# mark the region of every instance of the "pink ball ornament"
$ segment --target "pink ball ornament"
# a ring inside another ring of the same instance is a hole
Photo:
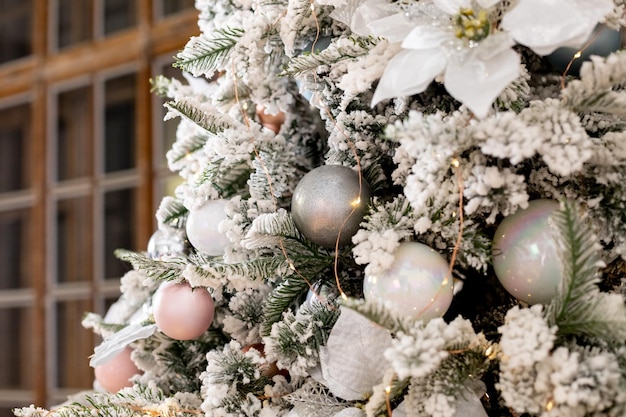
[[[225,233],[219,231],[219,223],[223,220],[227,218],[225,211],[227,200],[221,199],[210,200],[197,209],[190,210],[186,224],[186,231],[189,242],[198,250],[210,256],[223,256],[225,248],[231,243]]]
[[[104,364],[95,366],[94,370],[96,381],[107,391],[114,394],[123,388],[132,386],[130,379],[135,375],[141,373],[131,358],[131,349],[127,347],[122,351]]]
[[[551,215],[560,208],[558,202],[552,200],[540,199],[530,202],[526,209],[520,210],[503,220],[496,230],[492,245],[493,264],[495,273],[500,282],[507,291],[516,298],[529,304],[548,303],[556,294],[561,281],[563,272],[555,237],[555,226],[550,219]]]
[[[403,242],[393,253],[394,259],[389,269],[383,273],[378,275],[366,274],[363,289],[365,299],[369,301],[375,301],[402,316],[426,320],[443,316],[451,304],[453,296],[453,280],[450,276],[448,263],[440,254],[428,246],[417,242]]]
[[[213,320],[215,310],[213,298],[206,288],[193,288],[186,282],[179,283],[171,281],[162,284],[156,292],[153,301],[153,313],[156,324],[162,332],[173,339],[182,340],[190,340],[198,338],[209,328]]]

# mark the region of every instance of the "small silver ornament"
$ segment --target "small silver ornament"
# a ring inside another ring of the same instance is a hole
[[[298,184],[293,195],[291,209],[293,219],[298,230],[314,243],[330,248],[334,248],[339,236],[339,245],[342,246],[350,242],[351,238],[358,230],[371,195],[370,188],[364,178],[359,185],[359,173],[347,167],[338,165],[325,165],[314,169],[305,175]]]
[[[185,251],[186,247],[185,239],[182,231],[176,229],[174,230],[167,230],[157,229],[150,238],[147,245],[147,256],[153,259],[160,259],[165,256],[169,256],[181,254]]]

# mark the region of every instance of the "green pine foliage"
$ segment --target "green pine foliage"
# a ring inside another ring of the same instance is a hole
[[[546,310],[546,317],[549,323],[558,327],[559,334],[563,336],[584,336],[621,344],[626,338],[626,306],[621,295],[601,292],[597,285],[600,280],[599,267],[604,265],[599,258],[599,246],[591,228],[587,224],[585,218],[578,215],[575,206],[570,202],[562,202],[562,209],[553,216],[559,231],[559,239],[563,268],[563,276],[558,293]]]

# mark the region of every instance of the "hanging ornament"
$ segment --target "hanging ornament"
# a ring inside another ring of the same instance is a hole
[[[179,283],[170,281],[161,285],[155,294],[153,302],[153,313],[156,324],[162,332],[173,339],[182,340],[190,340],[198,338],[209,328],[213,320],[215,310],[213,298],[206,288],[193,288],[186,282]]]
[[[359,173],[347,167],[338,165],[325,165],[314,169],[305,175],[296,186],[292,199],[291,207],[293,219],[298,230],[314,243],[330,248],[334,248],[338,238],[340,246],[347,244],[358,230],[370,197],[370,188],[363,177],[359,182]]]
[[[539,199],[530,202],[528,208],[521,210],[503,220],[496,230],[492,245],[493,264],[496,276],[505,289],[516,298],[529,304],[548,303],[556,293],[563,273],[555,236],[556,227],[550,219],[551,215],[559,208],[559,204],[552,200]]]
[[[568,47],[562,47],[557,49],[551,54],[547,56],[548,61],[560,72],[566,72],[570,75],[577,76],[583,63],[589,60],[590,56],[595,55],[605,57],[621,48],[621,31],[611,29],[603,25],[598,25],[588,41],[582,46],[578,48]],[[580,52],[580,56],[575,56]],[[571,66],[568,68],[571,61]]]
[[[190,210],[186,224],[187,237],[190,243],[198,250],[210,256],[219,256],[224,254],[224,250],[231,243],[224,232],[219,231],[219,225],[221,221],[227,218],[225,211],[227,200],[221,199],[209,200],[198,209]]]
[[[453,296],[453,280],[449,273],[449,265],[443,257],[429,246],[416,242],[403,242],[393,253],[394,259],[390,267],[385,273],[376,275],[366,274],[363,291],[366,301],[376,301],[392,311],[403,316],[426,320],[444,315],[451,303]]]
[[[279,112],[276,114],[269,114],[265,112],[265,107],[261,105],[257,105],[256,109],[256,113],[263,127],[271,130],[275,133],[279,132],[282,125],[285,121],[285,113]]]
[[[288,371],[279,369],[275,362],[270,363],[268,362],[262,366],[261,375],[271,378],[276,375],[279,374],[285,377],[289,376]],[[244,354],[245,353],[252,349],[256,350],[262,358],[265,358],[264,344],[260,343],[254,343],[242,347],[241,350]]]
[[[132,350],[127,347],[104,363],[94,367],[95,378],[98,384],[107,391],[111,393],[116,393],[123,388],[133,386],[129,379],[141,372],[136,366],[131,357]]]
[[[185,239],[181,232],[177,229],[171,231],[167,230],[157,229],[150,238],[147,245],[147,256],[153,259],[160,259],[164,257],[170,256],[183,253],[185,250]]]
[[[302,55],[318,54],[328,48],[331,43],[333,39],[332,34],[332,30],[328,29],[323,29],[317,38],[312,40],[304,47],[300,53]],[[307,88],[306,84],[299,78],[297,78],[296,83],[299,89],[300,94],[308,101],[311,102],[312,97],[313,99],[314,92]]]

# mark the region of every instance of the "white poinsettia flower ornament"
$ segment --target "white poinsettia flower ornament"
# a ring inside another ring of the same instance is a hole
[[[435,78],[443,73],[443,83],[447,90],[454,98],[463,103],[478,117],[484,117],[488,112],[493,102],[506,86],[516,79],[520,72],[520,58],[511,48],[515,43],[506,33],[500,32],[494,33],[487,8],[495,4],[493,0],[473,3],[469,0],[454,0],[419,4],[413,13],[419,23],[409,32],[402,42],[402,50],[390,61],[385,70],[374,95],[372,105],[388,98],[417,94],[423,92]]]
[[[520,0],[507,10],[500,21],[494,6],[501,5],[501,0],[432,0],[420,1],[408,9],[384,15],[372,13],[373,6],[380,10],[390,5],[383,0],[350,0],[360,5],[351,8],[352,16],[358,18],[357,32],[363,33],[365,27],[371,35],[385,37],[391,42],[401,42],[402,49],[389,62],[380,80],[372,101],[372,106],[388,98],[418,94],[424,91],[434,79],[440,79],[450,95],[465,105],[479,118],[486,116],[495,100],[509,84],[520,75],[520,58],[512,48],[517,43],[527,46],[538,54],[545,55],[562,46],[579,46],[588,39],[594,28],[613,8],[613,0]],[[366,22],[368,16],[372,17],[372,21]]]

